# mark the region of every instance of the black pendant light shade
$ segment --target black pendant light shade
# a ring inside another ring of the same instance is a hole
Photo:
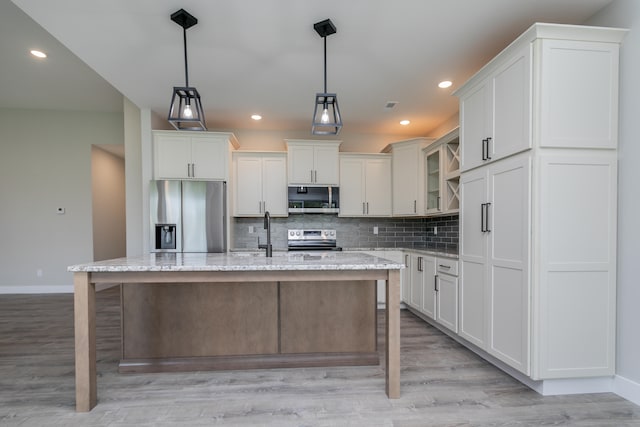
[[[326,36],[336,33],[336,28],[329,18],[325,20],[314,24],[314,28],[324,41],[324,93],[316,93],[314,113],[312,124],[312,134],[317,135],[337,135],[340,131],[342,127],[342,121],[340,113],[336,93],[327,93],[327,67]]]
[[[191,27],[197,24],[198,20],[183,9],[181,9],[171,15],[171,20],[180,25],[183,29],[184,51],[185,77],[185,87],[173,87],[173,94],[169,110],[168,121],[178,130],[206,130],[205,119],[200,96],[196,88],[189,86],[188,74],[187,51],[186,30]]]

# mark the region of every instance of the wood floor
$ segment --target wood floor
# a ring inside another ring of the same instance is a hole
[[[551,425],[610,426],[640,426],[640,407],[611,393],[552,397],[541,397],[409,313],[403,311],[401,327],[402,398],[390,401],[385,395],[383,370],[381,366],[362,367],[287,369],[157,374],[117,374],[117,364],[120,348],[119,289],[113,288],[97,294],[98,406],[89,413],[82,414],[74,412],[73,295],[0,295],[0,426],[194,426],[217,425],[310,426],[520,426]]]

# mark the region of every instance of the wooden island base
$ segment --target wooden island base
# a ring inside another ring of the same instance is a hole
[[[283,318],[267,328],[273,336],[278,336],[278,345],[281,353],[271,353],[272,362],[280,357],[281,363],[297,351],[308,351],[307,357],[321,357],[327,365],[335,353],[322,355],[315,350],[329,344],[338,348],[349,339],[331,337],[337,330],[325,327],[329,324],[344,326],[340,318],[326,319],[322,317],[323,309],[340,316],[331,304],[345,304],[339,301],[321,302],[312,292],[324,292],[323,286],[331,287],[331,283],[356,282],[344,288],[370,288],[369,283],[376,280],[386,280],[385,345],[385,391],[389,398],[400,398],[400,294],[399,271],[403,265],[362,254],[340,254],[341,258],[348,267],[331,271],[334,261],[324,264],[322,258],[317,263],[320,267],[316,270],[284,260],[280,271],[274,269],[273,265],[266,265],[267,271],[184,271],[184,266],[179,266],[183,271],[170,271],[158,270],[154,263],[160,262],[154,257],[130,258],[69,267],[74,274],[74,307],[76,378],[76,411],[88,412],[97,404],[96,336],[96,312],[95,301],[96,285],[124,284],[125,288],[171,285],[168,292],[174,294],[186,284],[198,284],[193,291],[209,293],[208,288],[233,287],[244,284],[254,284],[265,287],[259,291],[271,295],[270,302],[256,297],[254,293],[238,290],[236,307],[243,307],[242,313],[227,312],[225,316],[217,315],[219,319],[226,319],[226,323],[217,327],[233,326],[247,332],[240,345],[255,349],[256,354],[239,357],[264,363],[262,346],[274,346],[274,341],[261,339],[254,329],[264,327],[256,322],[276,313]],[[124,334],[133,333],[148,340],[146,346],[158,344],[161,352],[176,348],[175,343],[163,343],[161,338],[166,335],[179,340],[178,334],[144,334],[140,327],[131,329],[129,324]],[[359,350],[355,353],[369,353],[374,321],[359,319],[360,324],[365,325],[363,351]],[[212,268],[221,269],[216,263],[230,262],[230,255],[207,255],[205,261],[211,259]],[[199,347],[192,339],[214,328],[211,322],[207,327],[192,333],[192,338],[185,347],[191,351]],[[143,347],[136,348],[130,337],[124,336],[124,350],[129,358]],[[295,284],[312,283],[304,299],[296,293],[302,289]],[[163,295],[158,302],[159,306],[173,307]],[[300,340],[295,337],[315,329],[317,324],[319,329]],[[349,358],[354,349],[348,347],[340,356]],[[369,316],[366,302],[358,301],[358,307],[365,307],[363,314]],[[233,344],[205,347],[229,350]],[[194,310],[213,311],[205,303]],[[170,321],[157,331],[174,328]],[[198,268],[202,269],[202,260],[193,255]],[[228,304],[231,298],[227,295],[219,304]],[[229,340],[230,334],[221,333],[219,338]],[[273,299],[273,292],[280,290],[281,297]],[[273,263],[273,261],[258,260],[254,263]],[[135,313],[126,314],[129,323]],[[280,303],[279,309],[275,309],[274,300]],[[170,357],[160,364],[172,363]],[[152,322],[148,317],[139,322]],[[228,356],[201,356],[216,358]],[[248,301],[238,302],[248,296]],[[290,331],[286,325],[294,326]],[[152,298],[159,296],[152,292]],[[135,268],[147,268],[140,271]],[[130,363],[136,363],[132,357]]]
[[[123,373],[298,367],[354,365],[375,365],[379,363],[377,348],[376,281],[315,281],[218,283],[214,286],[206,283],[182,283],[178,284],[150,283],[122,284],[122,359],[118,370]]]

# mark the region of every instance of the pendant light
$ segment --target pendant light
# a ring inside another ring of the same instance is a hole
[[[196,88],[189,86],[187,58],[187,41],[186,30],[198,23],[197,19],[182,8],[171,15],[171,20],[179,25],[183,28],[184,52],[185,80],[185,87],[174,87],[169,111],[168,120],[177,130],[206,130],[205,119],[200,96]]]
[[[312,126],[312,134],[317,135],[336,135],[341,131],[342,123],[336,93],[327,93],[327,60],[326,37],[332,34],[336,33],[336,28],[329,18],[325,20],[314,24],[314,29],[324,40],[324,93],[316,93],[314,112]]]

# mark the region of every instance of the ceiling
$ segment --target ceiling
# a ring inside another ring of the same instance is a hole
[[[183,7],[200,21],[187,31],[190,84],[198,89],[202,98],[209,130],[257,129],[270,130],[310,130],[315,93],[323,91],[323,41],[313,29],[313,24],[330,17],[338,31],[327,38],[328,92],[337,92],[346,132],[415,136],[426,135],[457,112],[457,99],[450,94],[490,59],[534,22],[581,23],[612,0],[333,0],[315,1],[293,0],[101,0],[12,0],[0,0],[0,107],[39,108],[98,111],[122,111],[121,93],[141,108],[147,108],[166,118],[173,86],[184,86],[182,28],[170,20],[170,14]],[[35,47],[48,52],[48,59],[37,61],[27,53]],[[447,79],[454,83],[450,89],[438,89],[437,82]],[[264,117],[259,123],[249,119],[256,112]],[[401,118],[411,120],[409,127],[398,125]],[[383,108],[391,100],[399,103],[392,109]]]

